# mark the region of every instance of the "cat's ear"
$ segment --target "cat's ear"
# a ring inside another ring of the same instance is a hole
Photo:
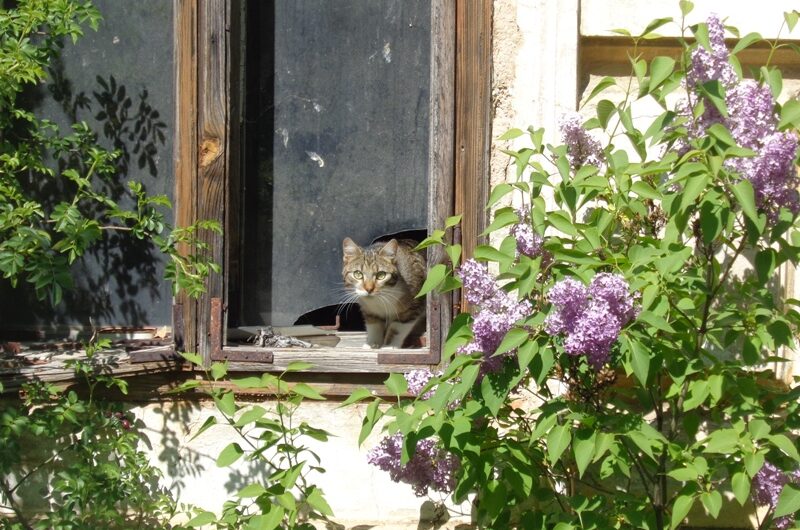
[[[360,251],[360,247],[347,236],[343,241],[343,254],[345,259],[354,257]]]
[[[392,258],[396,256],[398,248],[398,244],[397,240],[393,239],[384,245],[381,249],[379,253],[384,256]]]

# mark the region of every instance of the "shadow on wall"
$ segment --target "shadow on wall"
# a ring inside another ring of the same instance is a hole
[[[81,117],[92,117],[95,122],[90,124],[99,136],[97,143],[118,152],[116,175],[112,178],[96,179],[95,190],[106,195],[126,209],[136,206],[129,192],[128,181],[147,175],[151,182],[159,177],[158,160],[165,155],[167,124],[161,117],[161,112],[152,105],[147,88],[142,88],[135,95],[113,75],[97,76],[88,96],[86,91],[76,91],[68,75],[62,57],[53,60],[49,69],[51,83],[26,92],[21,99],[26,108],[39,109],[50,99],[56,103],[67,119],[67,123],[60,123],[62,135],[69,134],[69,124],[81,122]],[[66,324],[79,320],[85,325],[89,315],[101,324],[121,322],[132,326],[152,324],[152,302],[164,298],[163,259],[158,248],[149,241],[138,239],[125,231],[109,230],[72,268],[77,288],[64,294],[64,301],[61,307],[54,309],[47,303],[36,300],[33,290],[22,284],[14,293],[22,295],[25,317],[14,317],[20,327]],[[70,193],[71,182],[32,175],[26,185],[45,208],[50,209]],[[52,162],[59,172],[70,167],[80,168],[78,157],[63,157]],[[98,215],[98,208],[89,208],[88,215]]]

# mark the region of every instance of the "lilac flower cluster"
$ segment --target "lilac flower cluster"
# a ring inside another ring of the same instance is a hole
[[[798,140],[792,133],[777,131],[778,118],[774,110],[775,102],[770,87],[756,84],[753,80],[739,80],[729,61],[729,53],[724,41],[724,28],[718,17],[711,15],[707,21],[711,50],[699,45],[692,51],[691,66],[687,72],[686,83],[691,98],[694,89],[704,83],[714,80],[719,81],[726,90],[725,101],[729,117],[723,117],[714,105],[707,101],[703,115],[687,122],[687,129],[690,138],[702,138],[711,124],[720,123],[726,126],[739,145],[754,150],[757,156],[732,158],[726,162],[727,166],[752,183],[755,193],[757,205],[774,222],[781,207],[785,207],[795,214],[800,213],[800,194],[797,190],[800,182],[794,162],[797,154]],[[679,142],[676,146],[679,153],[685,153],[689,148],[687,142]],[[691,109],[687,105],[678,111],[688,119],[692,116]]]
[[[512,226],[510,230],[511,237],[514,237],[517,243],[517,253],[533,258],[541,255],[543,250],[543,238],[533,230],[531,224],[527,221],[528,215],[527,211],[521,209],[516,211],[520,221]]]
[[[592,165],[600,167],[604,161],[604,157],[601,144],[582,126],[581,117],[578,113],[566,113],[560,120],[559,127],[561,132],[562,140],[567,147],[567,156],[573,169],[586,165]]]
[[[737,76],[728,60],[729,54],[724,41],[724,27],[718,17],[712,13],[707,20],[708,33],[710,50],[701,45],[697,46],[691,53],[691,64],[686,75],[687,87],[693,88],[704,83],[714,80],[720,81],[727,90],[731,88],[739,81]]]
[[[429,438],[417,442],[415,453],[405,465],[401,465],[401,456],[404,439],[400,432],[382,439],[378,445],[368,452],[368,462],[389,473],[393,481],[406,483],[411,485],[415,494],[420,497],[425,496],[429,489],[445,493],[451,493],[455,486],[455,475],[460,467],[460,460],[455,456],[437,445],[435,439]]]
[[[510,294],[502,289],[488,271],[487,267],[470,258],[455,272],[462,282],[466,299],[470,304],[479,306],[479,310],[474,316],[472,325],[473,341],[459,349],[459,353],[468,354],[479,352],[483,353],[482,373],[498,371],[504,362],[502,356],[492,357],[508,331],[513,327],[515,323],[531,314],[532,306],[528,300],[518,301]],[[512,351],[505,355],[513,355]]]
[[[554,308],[545,321],[545,330],[552,335],[566,335],[564,342],[565,351],[571,355],[585,355],[589,363],[595,368],[599,368],[607,361],[612,346],[616,341],[623,326],[636,317],[638,309],[627,283],[622,276],[608,273],[599,273],[593,279],[588,288],[581,282],[572,278],[567,278],[556,283],[548,293],[548,298]]]
[[[433,395],[436,389],[436,386],[421,394],[422,391],[429,382],[434,376],[441,375],[441,371],[435,374],[431,371],[426,369],[415,369],[404,374],[405,379],[406,379],[408,392],[415,397],[419,397],[424,400],[430,399]]]
[[[772,511],[777,505],[780,494],[784,486],[791,482],[796,484],[800,483],[800,471],[796,471],[792,473],[786,473],[781,470],[769,462],[765,462],[762,467],[753,479],[752,486],[751,495],[756,505],[763,506],[769,506]],[[794,516],[788,515],[775,519],[773,523],[775,529],[782,530],[792,527],[794,523]]]

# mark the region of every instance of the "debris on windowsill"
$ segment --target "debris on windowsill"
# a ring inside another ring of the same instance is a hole
[[[283,348],[295,347],[310,348],[315,345],[291,336],[282,335],[275,332],[271,325],[258,329],[254,335],[250,340],[256,345],[260,347]]]

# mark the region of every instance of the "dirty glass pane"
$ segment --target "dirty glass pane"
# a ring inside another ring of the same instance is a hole
[[[341,240],[347,236],[364,245],[384,235],[427,228],[430,58],[430,0],[279,0],[249,3],[246,60],[244,207],[241,284],[232,286],[234,301],[239,297],[240,319],[233,307],[231,324],[291,325],[304,313],[341,301]]]
[[[174,77],[173,2],[162,0],[139,0],[132,2],[113,0],[94,0],[103,18],[97,32],[85,27],[85,36],[73,44],[67,37],[61,56],[51,64],[48,83],[33,88],[24,94],[23,103],[40,117],[56,121],[63,134],[69,134],[71,123],[86,121],[95,132],[101,145],[120,151],[117,178],[103,184],[103,191],[127,207],[128,180],[143,182],[147,193],[173,196]],[[121,232],[110,232],[103,242],[74,265],[75,290],[65,293],[63,304],[53,309],[47,301],[40,302],[25,284],[14,290],[0,278],[0,331],[30,328],[62,333],[65,327],[89,326],[90,316],[96,325],[137,326],[167,325],[171,323],[172,298],[169,284],[163,280],[164,257],[155,245]],[[60,201],[59,187],[46,178],[31,183],[46,205]],[[165,211],[167,222],[172,223],[172,212]]]

